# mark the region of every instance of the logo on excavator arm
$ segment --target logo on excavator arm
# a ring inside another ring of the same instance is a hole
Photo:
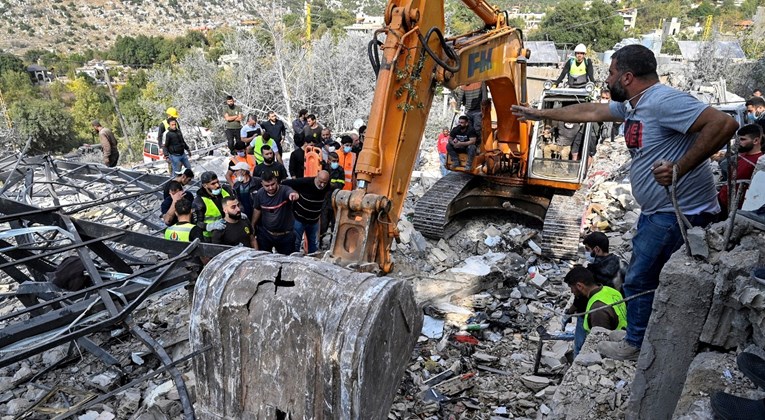
[[[491,59],[492,55],[493,47],[484,50],[475,52],[469,54],[468,59],[468,77],[472,77],[476,71],[481,73],[492,68],[492,63]]]

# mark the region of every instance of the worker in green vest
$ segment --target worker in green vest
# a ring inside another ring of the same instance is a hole
[[[623,299],[621,293],[610,287],[596,283],[592,274],[588,269],[580,265],[575,265],[563,279],[569,287],[575,298],[574,304],[568,313],[597,311],[584,315],[578,323],[575,332],[575,338],[574,355],[578,354],[587,335],[593,327],[600,327],[610,330],[625,330],[627,325],[627,312],[625,303],[614,304]],[[604,307],[605,309],[596,310]]]
[[[175,211],[178,221],[174,224],[165,229],[165,239],[169,240],[185,242],[191,242],[196,239],[203,240],[203,232],[200,227],[192,223],[191,224],[192,214],[192,202],[187,199],[183,198],[175,203]]]
[[[200,178],[201,186],[198,191],[193,203],[193,207],[196,213],[197,226],[203,229],[203,234],[207,241],[211,240],[213,230],[225,230],[225,222],[223,219],[222,199],[234,194],[226,188],[222,186],[215,172],[207,171],[202,174]]]
[[[567,60],[558,78],[555,82],[555,85],[559,85],[567,75],[568,88],[583,88],[589,82],[595,83],[593,65],[591,60],[585,57],[586,53],[586,46],[583,44],[578,44],[574,50],[575,56]]]

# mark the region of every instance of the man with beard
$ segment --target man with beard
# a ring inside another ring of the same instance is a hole
[[[451,161],[450,169],[453,170],[460,166],[460,162],[458,153],[467,153],[467,158],[465,166],[465,171],[471,171],[473,161],[477,152],[477,148],[476,144],[478,135],[470,125],[468,116],[460,115],[458,125],[453,128],[450,133],[449,141],[447,145],[447,152]]]
[[[521,121],[547,119],[575,122],[624,121],[626,144],[635,153],[629,170],[633,195],[642,208],[633,242],[633,252],[623,289],[627,298],[659,287],[659,274],[670,257],[683,243],[674,208],[666,187],[673,185],[673,172],[677,181],[674,189],[681,211],[693,226],[705,226],[714,219],[720,210],[713,178],[707,160],[730,139],[738,127],[737,123],[726,114],[700,102],[690,95],[661,84],[656,71],[656,60],[650,49],[640,45],[630,45],[617,50],[612,57],[607,83],[613,101],[609,104],[586,103],[555,109],[536,109],[514,105],[511,110]],[[600,343],[599,350],[603,356],[623,360],[634,360],[638,358],[652,309],[653,293],[646,293],[631,299],[627,305],[627,335],[623,341]]]
[[[746,117],[746,121],[749,123],[755,123],[761,126],[765,132],[765,98],[756,96],[747,100],[745,104],[747,112]]]
[[[279,119],[274,111],[269,111],[268,114],[267,120],[261,123],[261,126],[275,143],[277,148],[276,152],[280,155],[283,155],[282,141],[286,132],[286,125]]]
[[[258,249],[270,252],[274,249],[280,254],[288,255],[295,251],[294,217],[293,210],[293,203],[299,199],[299,194],[288,186],[281,186],[272,172],[265,172],[261,183],[263,187],[253,195],[253,211],[252,222],[256,235]]]
[[[761,150],[762,128],[756,124],[750,124],[739,129],[737,133],[739,137],[739,155],[737,160],[736,181],[751,180],[757,161],[763,154]],[[726,182],[719,192],[718,199],[723,210],[722,217],[727,217],[729,203],[728,198],[728,186]],[[743,189],[740,196],[743,197],[748,184],[742,183],[733,190]],[[737,205],[740,210],[744,202],[742,198]]]
[[[237,141],[241,141],[240,130],[241,132],[243,116],[241,107],[237,106],[233,97],[229,95],[226,99],[226,105],[223,111],[223,115],[225,122],[225,133],[227,141],[227,145],[232,155],[235,155],[234,145]]]
[[[225,229],[214,231],[212,237],[212,243],[233,246],[243,245],[242,246],[255,248],[257,244],[255,238],[252,234],[251,226],[249,220],[245,214],[241,212],[238,200],[233,197],[227,197],[222,200],[224,213]]]
[[[254,176],[264,178],[264,174],[268,172],[272,173],[278,180],[280,182],[287,178],[287,170],[281,162],[276,161],[274,150],[268,145],[263,145],[261,149],[261,153],[263,157],[263,162],[255,166],[253,173]]]

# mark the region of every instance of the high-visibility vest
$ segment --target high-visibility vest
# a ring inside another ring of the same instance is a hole
[[[264,163],[264,159],[262,155],[261,148],[267,143],[276,154],[278,151],[275,141],[271,139],[266,143],[263,142],[263,136],[257,136],[252,140],[251,144],[253,155],[255,159],[256,164]]]
[[[623,299],[622,295],[615,289],[604,285],[599,292],[589,298],[585,312],[589,312],[593,304],[598,301],[602,302],[606,305],[610,305]],[[617,329],[626,329],[627,323],[627,310],[626,305],[623,301],[622,303],[612,306],[618,318],[618,322]],[[589,314],[585,316],[584,323],[584,329],[587,333],[590,331]]]
[[[305,151],[304,177],[313,177],[317,176],[319,171],[321,170],[322,156],[321,148],[306,146]]]
[[[569,74],[574,77],[584,75],[586,74],[586,58],[582,60],[582,62],[578,64],[576,63],[576,59],[572,58],[571,61]]]
[[[201,197],[205,205],[205,210],[204,221],[205,225],[215,222],[223,217],[221,212],[218,208],[213,200],[207,197]],[[203,235],[207,238],[211,238],[213,233],[206,229],[203,231]],[[229,196],[225,189],[222,189],[221,193],[221,197],[224,198]]]
[[[355,164],[356,154],[352,152],[346,153],[342,150],[337,151],[339,159],[339,164],[344,168],[345,181],[343,189],[349,191],[353,189],[353,172]]]
[[[169,240],[185,242],[190,242],[190,232],[196,225],[187,222],[174,225],[166,228],[165,233],[165,239]]]
[[[230,157],[230,162],[234,165],[240,162],[244,162],[248,164],[250,168],[250,175],[252,176],[255,165],[256,167],[255,158],[251,155],[246,154],[245,157],[234,156]],[[235,176],[232,170],[231,176],[227,174],[227,180],[229,184],[233,187],[235,180]],[[227,173],[229,168],[227,165]]]

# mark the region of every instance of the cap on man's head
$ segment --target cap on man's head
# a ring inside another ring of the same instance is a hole
[[[231,167],[231,170],[234,171],[241,170],[250,171],[250,165],[245,162],[238,162],[237,164]]]
[[[236,141],[234,145],[234,150],[245,150],[247,146],[246,145],[243,141]]]
[[[203,173],[202,174],[200,180],[202,184],[205,184],[218,179],[216,172],[208,171]]]
[[[192,170],[187,168],[186,169],[177,171],[176,170],[175,175],[179,176],[182,175],[186,176],[188,178],[192,179],[194,178],[194,174]]]
[[[95,119],[91,121],[91,125],[95,127],[97,126],[101,126],[101,124],[99,120]]]

